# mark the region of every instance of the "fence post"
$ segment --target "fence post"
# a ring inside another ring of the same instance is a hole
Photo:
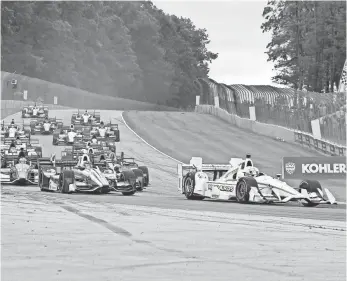
[[[314,119],[316,120],[312,120],[311,123],[313,137],[316,139],[321,140],[321,136],[320,123],[320,119]]]
[[[214,98],[214,103],[216,108],[219,108],[219,98],[220,97],[216,96]]]
[[[196,105],[200,105],[200,95],[197,95],[196,98]]]
[[[256,121],[256,117],[255,106],[250,106],[249,108],[249,112],[250,120],[255,121]]]

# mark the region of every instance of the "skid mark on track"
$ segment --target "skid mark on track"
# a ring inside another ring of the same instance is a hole
[[[122,236],[128,237],[128,238],[132,236],[132,234],[124,229],[122,228],[109,223],[106,221],[99,218],[95,217],[91,215],[86,214],[74,208],[69,206],[61,205],[61,208],[65,209],[65,210],[75,214],[90,221],[98,224],[108,229],[113,232]]]

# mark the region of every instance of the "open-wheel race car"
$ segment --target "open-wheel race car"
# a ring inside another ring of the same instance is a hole
[[[17,153],[9,153],[4,155],[1,161],[0,180],[2,184],[18,184],[22,185],[31,184],[38,184],[37,155],[33,155],[24,157],[19,157]]]
[[[304,206],[313,207],[322,204],[336,204],[336,199],[326,187],[324,190],[327,198],[324,198],[323,189],[318,181],[310,180],[303,180],[297,188],[292,187],[282,180],[279,173],[275,178],[260,172],[254,165],[249,154],[245,159],[232,157],[228,165],[220,164],[203,164],[201,157],[192,157],[189,165],[178,164],[179,189],[180,193],[185,194],[187,199],[196,200],[201,200],[205,198],[224,200],[235,200],[241,203],[286,203],[290,201],[299,201]]]
[[[133,173],[125,172],[117,173],[109,167],[107,165],[106,161],[97,162],[92,160],[88,154],[83,154],[78,157],[78,159],[68,159],[65,157],[60,160],[55,160],[54,154],[51,158],[43,159],[39,159],[39,186],[42,191],[46,190],[57,191],[64,193],[79,192],[100,193],[108,193],[112,191],[120,192],[124,195],[132,195],[136,193],[135,180]]]
[[[39,140],[30,138],[31,139],[20,139],[10,138],[6,138],[2,140],[0,147],[3,152],[4,155],[10,154],[14,154],[18,155],[19,152],[21,148],[24,148],[24,152],[31,156],[37,155],[38,157],[42,157],[42,147],[39,143]]]
[[[36,102],[34,105],[26,106],[25,105],[22,109],[22,118],[33,118],[31,117],[38,118],[48,118],[48,107],[43,105],[36,105]]]
[[[13,123],[13,121],[10,123],[5,123],[3,120],[1,127],[1,138],[17,138],[17,137],[21,139],[29,139],[30,137],[31,132],[30,131],[30,127],[26,126],[23,121],[23,123],[21,125]]]
[[[71,120],[71,124],[77,125],[75,124],[90,125],[96,125],[100,124],[100,112],[96,112],[95,110],[91,113],[89,113],[86,109],[84,113],[80,113],[79,109],[78,112],[74,112],[72,115]]]
[[[55,118],[48,118],[44,120],[31,120],[30,125],[30,131],[32,135],[38,134],[47,135],[53,134],[56,129],[59,129],[63,127],[63,123],[62,120]]]
[[[71,146],[77,141],[79,141],[83,139],[83,134],[79,133],[76,133],[71,126],[63,126],[60,128],[55,129],[53,133],[53,137],[52,144],[56,146],[62,145],[65,146]]]
[[[120,156],[116,156],[116,160],[114,166],[115,167],[121,171],[131,171],[135,174],[136,180],[136,187],[138,191],[143,191],[143,189],[149,185],[149,171],[147,166],[142,166],[138,165],[135,161],[135,158],[131,157],[124,157],[124,153],[122,152]]]

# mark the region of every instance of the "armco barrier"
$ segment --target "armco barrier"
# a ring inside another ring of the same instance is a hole
[[[197,105],[194,112],[213,115],[240,128],[251,131],[258,134],[264,135],[270,137],[284,140],[286,142],[300,144],[316,150],[322,153],[329,155],[346,156],[346,147],[331,143],[331,142],[323,140],[317,140],[311,135],[307,133],[296,131],[290,129],[275,125],[262,123],[244,118],[238,117],[240,116],[230,114],[226,111],[220,108],[210,105]]]
[[[346,147],[336,144],[334,144],[328,141],[315,139],[313,136],[307,133],[301,132],[296,132],[298,131],[294,132],[295,142],[300,143],[300,144],[309,148],[312,148],[327,155],[336,156],[346,156]]]

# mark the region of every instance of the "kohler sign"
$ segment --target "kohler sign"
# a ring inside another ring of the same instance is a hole
[[[288,179],[337,179],[346,178],[346,157],[284,157],[282,163],[282,172],[283,178]]]

